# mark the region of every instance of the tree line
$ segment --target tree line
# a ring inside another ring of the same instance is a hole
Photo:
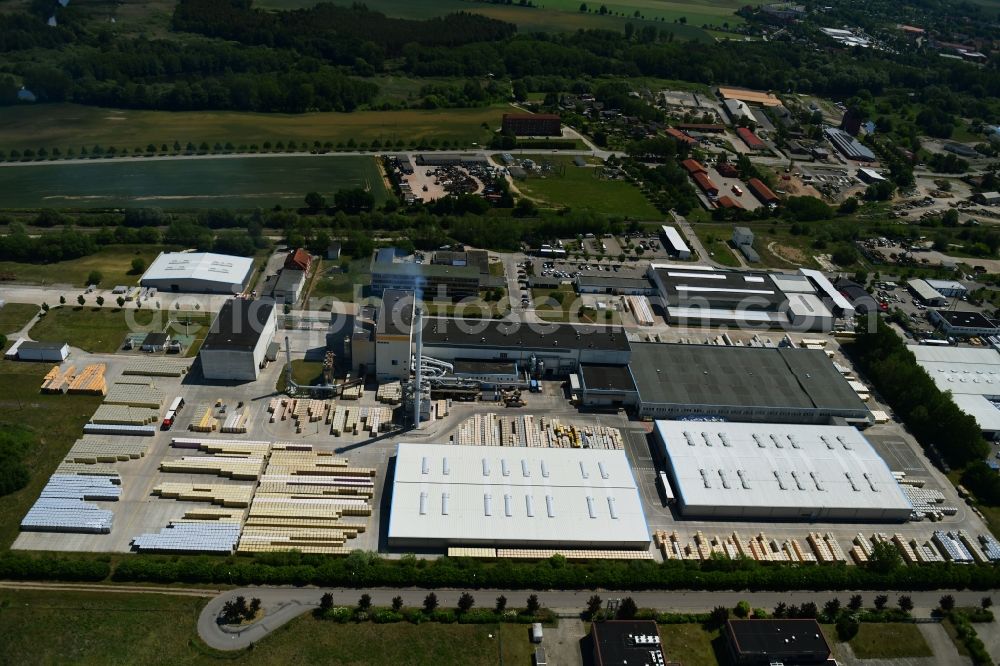
[[[345,557],[306,555],[293,551],[246,557],[211,557],[128,556],[113,563],[70,555],[61,556],[29,554],[10,551],[0,555],[0,578],[16,580],[112,580],[118,582],[247,585],[290,584],[334,587],[413,586],[428,588],[579,589],[601,588],[631,590],[654,589],[749,590],[875,590],[992,589],[1000,584],[1000,566],[941,563],[898,567],[886,572],[863,566],[763,564],[750,560],[726,561],[604,561],[569,562],[558,556],[535,562],[440,557],[435,560],[418,560],[412,556],[389,560],[370,552],[356,551]]]
[[[931,455],[932,459],[942,459],[954,467],[963,467],[986,456],[989,448],[974,417],[961,411],[947,393],[943,393],[917,361],[900,337],[880,318],[875,330],[862,332],[848,348],[854,360],[905,423],[914,436]]]

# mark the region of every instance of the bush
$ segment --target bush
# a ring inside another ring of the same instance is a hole
[[[393,611],[390,609],[379,608],[372,611],[370,615],[370,619],[377,624],[397,623],[404,621],[404,615],[401,613]]]
[[[487,609],[473,609],[463,613],[458,619],[459,623],[466,624],[491,624],[501,622],[504,618],[504,614],[498,614],[491,610]]]
[[[341,607],[335,607],[323,612],[321,618],[343,624],[352,620],[354,616],[354,610],[349,608]]]
[[[842,615],[838,620],[836,624],[836,629],[839,640],[846,642],[856,636],[859,630],[860,624],[854,617],[847,615]]]
[[[455,623],[457,621],[457,617],[455,611],[451,609],[437,609],[431,613],[431,620],[438,623],[447,624]]]

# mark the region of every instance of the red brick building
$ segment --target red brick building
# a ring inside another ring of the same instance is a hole
[[[553,114],[504,114],[502,120],[502,132],[511,133],[517,136],[561,136],[561,121],[560,116]]]

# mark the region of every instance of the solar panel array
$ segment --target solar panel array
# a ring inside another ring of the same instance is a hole
[[[110,533],[114,514],[86,501],[117,501],[121,493],[120,479],[116,476],[86,476],[54,474],[43,489],[38,499],[21,522],[21,529],[27,531],[95,533]]]
[[[155,534],[148,533],[137,536],[131,544],[138,552],[159,552],[210,553],[227,554],[233,552],[240,535],[241,528],[239,523],[223,522],[175,522]]]

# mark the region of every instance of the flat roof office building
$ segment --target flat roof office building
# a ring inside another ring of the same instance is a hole
[[[614,450],[478,447],[434,444],[399,443],[396,453],[387,541],[390,547],[420,547],[442,549],[453,546],[482,546],[515,548],[648,549],[650,537],[637,485],[624,451]]]
[[[858,430],[849,426],[812,426],[769,423],[729,423],[682,421],[656,421],[655,437],[667,466],[667,472],[682,515],[687,518],[705,518],[763,520],[854,521],[903,522],[909,518],[913,510],[887,465]]]

